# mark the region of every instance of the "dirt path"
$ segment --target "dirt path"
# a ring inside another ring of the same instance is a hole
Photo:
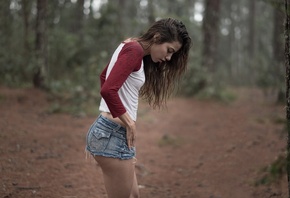
[[[177,98],[169,102],[167,110],[159,111],[151,111],[146,104],[141,104],[138,118],[137,171],[141,194],[142,198],[263,198],[271,197],[278,198],[287,198],[287,185],[286,176],[282,180],[281,185],[261,186],[257,187],[253,186],[262,168],[274,161],[278,155],[283,154],[286,143],[286,135],[283,131],[285,126],[277,121],[283,119],[285,113],[283,107],[274,105],[264,100],[261,92],[256,90],[238,90],[239,100],[229,105],[212,102]],[[46,114],[49,105],[46,94],[33,89],[14,90],[0,87],[0,198],[28,198],[32,197],[55,198],[102,198],[106,197],[100,169],[94,161],[86,158],[84,150],[86,131],[95,118],[91,117],[77,117],[61,114]]]

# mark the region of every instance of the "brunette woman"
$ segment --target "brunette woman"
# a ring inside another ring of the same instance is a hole
[[[109,198],[120,198],[139,197],[139,193],[135,169],[135,142],[137,135],[136,127],[138,103],[139,95],[147,100],[150,105],[154,107],[159,107],[165,104],[166,100],[174,90],[176,84],[186,69],[191,40],[184,24],[180,21],[170,18],[166,18],[155,22],[142,36],[125,40],[119,45],[113,54],[109,63],[100,75],[101,85],[101,93],[102,98],[99,106],[100,114],[96,120],[91,126],[88,132],[86,149],[92,154],[102,170],[104,179],[105,187]]]

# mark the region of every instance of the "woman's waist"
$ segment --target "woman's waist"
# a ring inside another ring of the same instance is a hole
[[[105,117],[110,120],[116,123],[121,125],[122,127],[126,128],[126,126],[118,117],[114,118],[113,117],[111,113],[107,112],[101,112],[101,114],[104,118]]]
[[[137,103],[133,102],[130,100],[125,100],[124,99],[123,104],[127,112],[130,116],[132,119],[132,120],[136,122],[137,114],[138,102],[137,100]],[[100,103],[99,110],[100,112],[104,112],[109,114],[111,114],[107,116],[110,117],[114,119],[117,119],[115,118],[113,118],[107,105],[104,99],[102,98]],[[117,118],[119,121],[117,122],[122,122],[123,126],[126,125],[118,118]],[[122,96],[119,97],[122,99]],[[122,95],[121,93],[120,95]]]

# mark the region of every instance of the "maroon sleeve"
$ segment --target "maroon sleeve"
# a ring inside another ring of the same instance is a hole
[[[126,110],[118,94],[118,91],[131,73],[140,69],[143,56],[143,49],[138,42],[131,42],[125,44],[119,54],[117,60],[105,82],[102,84],[101,91],[101,95],[105,101],[111,113],[114,118],[124,114]]]
[[[100,76],[101,87],[102,87],[106,79],[106,74],[108,67],[109,63],[102,72]]]

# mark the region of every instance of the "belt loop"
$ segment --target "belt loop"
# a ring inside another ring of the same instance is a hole
[[[121,127],[122,126],[118,124],[113,130],[114,132],[118,131]]]

